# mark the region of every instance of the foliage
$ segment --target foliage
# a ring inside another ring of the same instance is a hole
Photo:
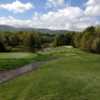
[[[0,52],[5,52],[6,50],[6,46],[5,48],[4,41],[2,35],[0,35]]]
[[[41,48],[41,38],[39,34],[37,33],[28,33],[26,38],[25,43],[27,46],[29,50],[30,51],[34,51]]]
[[[54,44],[55,48],[57,46],[70,45],[71,45],[71,41],[72,37],[71,34],[67,34],[69,33],[65,34],[57,34],[55,38],[53,46]]]
[[[73,46],[84,50],[96,53],[100,53],[100,33],[97,32],[95,28],[96,27],[89,27],[84,30],[84,31],[79,34],[80,33],[76,33],[72,36],[74,37],[73,40]]]
[[[83,33],[87,33],[87,32],[91,34],[94,34],[96,29],[94,28],[96,27],[91,26],[89,27],[87,27],[83,32]]]
[[[100,37],[98,37],[94,39],[92,44],[92,48],[91,46],[93,52],[100,53]]]
[[[0,43],[2,44],[0,44],[2,47],[1,53],[2,52],[3,52],[6,50],[2,49],[4,48],[8,49],[6,51],[35,51],[39,50],[43,48],[47,48],[52,46],[53,45],[58,46],[63,45],[67,45],[71,44],[71,34],[69,33],[61,33],[57,34],[59,33],[53,34],[44,33],[36,32],[30,32],[21,31],[17,32],[4,32],[0,33],[0,36],[2,36],[0,40],[1,40]]]
[[[82,32],[69,32],[57,33],[51,34],[53,33],[49,33],[33,32],[35,31],[29,32],[25,31],[13,32],[4,32],[0,33],[0,52],[11,51],[16,51],[21,52],[26,51],[30,51],[32,52],[37,51],[42,49],[47,48],[54,46],[54,47],[66,45],[72,45],[73,47],[82,49],[88,51],[96,53],[99,53],[100,51],[99,43],[99,39],[96,38],[100,38],[100,31],[99,33],[100,28],[98,27],[94,27],[92,26],[87,28]]]

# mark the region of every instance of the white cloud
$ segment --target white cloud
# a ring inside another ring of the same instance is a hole
[[[100,16],[100,0],[88,0],[86,4],[85,14],[87,15],[94,16]]]
[[[27,20],[29,19],[25,20],[17,19],[11,16],[7,16],[9,17],[0,17],[0,25],[9,25],[17,27],[32,27],[31,20]]]
[[[76,6],[67,6],[67,7],[60,9],[59,9],[55,11],[50,11],[47,13],[42,14],[36,13],[35,12],[32,19],[20,20],[22,19],[17,19],[11,16],[7,17],[0,17],[0,24],[13,25],[11,26],[22,27],[26,27],[41,28],[46,28],[50,29],[63,30],[61,29],[68,30],[74,30],[78,31],[82,30],[87,27],[89,26],[93,26],[91,25],[96,26],[98,24],[100,24],[100,21],[95,18],[97,17],[91,16],[90,16],[84,13],[86,10],[85,11],[82,9]],[[93,2],[89,2],[90,0],[87,2],[87,6],[88,6]]]
[[[69,28],[69,25],[71,28],[70,23],[72,26],[72,23],[71,22],[75,20],[79,17],[83,15],[83,13],[81,9],[77,7],[66,7],[66,8],[58,10],[59,11],[53,12],[48,12],[47,14],[39,15],[35,14],[37,15],[33,16],[33,20],[35,20],[32,22],[36,22],[38,27],[46,28],[55,29],[65,29]]]
[[[34,25],[32,26],[35,26],[39,28],[43,28],[56,29],[61,29],[76,30],[81,30],[87,27],[92,25],[96,25],[97,23],[96,19],[91,17],[89,17],[85,15],[83,10],[78,7],[73,7],[69,6],[69,7],[64,8],[57,11],[53,11],[49,12],[46,14],[41,15],[37,14],[34,15],[33,18]]]
[[[23,3],[18,0],[15,1],[15,2],[3,4],[0,4],[0,9],[5,9],[9,11],[13,11],[15,13],[21,13],[25,11],[29,10],[34,6],[32,4],[28,2],[29,3]]]
[[[46,4],[47,6],[47,7],[51,8],[52,7],[56,7],[63,6],[65,2],[63,1],[65,0],[48,0]]]

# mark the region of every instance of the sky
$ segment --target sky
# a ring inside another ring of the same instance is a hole
[[[95,26],[100,24],[100,0],[0,0],[0,25],[10,25],[16,27],[25,27],[42,28],[46,28],[56,30],[70,30],[79,31],[84,29],[89,26]]]

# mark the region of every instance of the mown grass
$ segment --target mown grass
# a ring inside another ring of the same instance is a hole
[[[17,53],[0,53],[0,70],[5,70],[14,69],[20,67],[24,65],[32,62],[36,56],[36,54],[30,53],[19,53],[15,52]]]
[[[66,47],[62,47],[65,49],[63,50],[60,50],[60,48],[56,48],[54,50],[54,47],[52,51],[52,49],[44,51],[45,52],[41,51],[36,53],[29,53],[15,52],[11,53],[13,52],[9,53],[0,53],[0,71],[5,70],[15,69],[23,66],[26,64],[27,64],[38,61],[45,61],[58,58],[59,55],[59,57],[63,56],[62,53],[64,54],[64,53],[68,51],[64,51],[66,50]],[[58,51],[56,50],[58,49]]]
[[[51,61],[46,64],[42,66],[37,70],[30,73],[17,78],[6,83],[0,85],[0,100],[99,100],[100,98],[100,55],[91,54],[83,52],[77,49],[62,47],[61,48],[57,48],[45,51],[46,52],[41,52],[40,54],[48,56],[47,58],[49,58],[50,54],[52,57],[57,57],[57,55],[59,59],[54,59],[56,60]]]

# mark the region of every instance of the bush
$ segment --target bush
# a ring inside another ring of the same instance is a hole
[[[3,37],[4,36],[0,35],[0,52],[5,52],[6,50],[6,49],[4,42]]]
[[[72,38],[71,34],[57,34],[54,40],[53,46],[54,44],[55,48],[57,46],[70,45],[71,43]]]
[[[93,52],[100,53],[100,37],[98,37],[94,39],[92,44],[91,48]]]

